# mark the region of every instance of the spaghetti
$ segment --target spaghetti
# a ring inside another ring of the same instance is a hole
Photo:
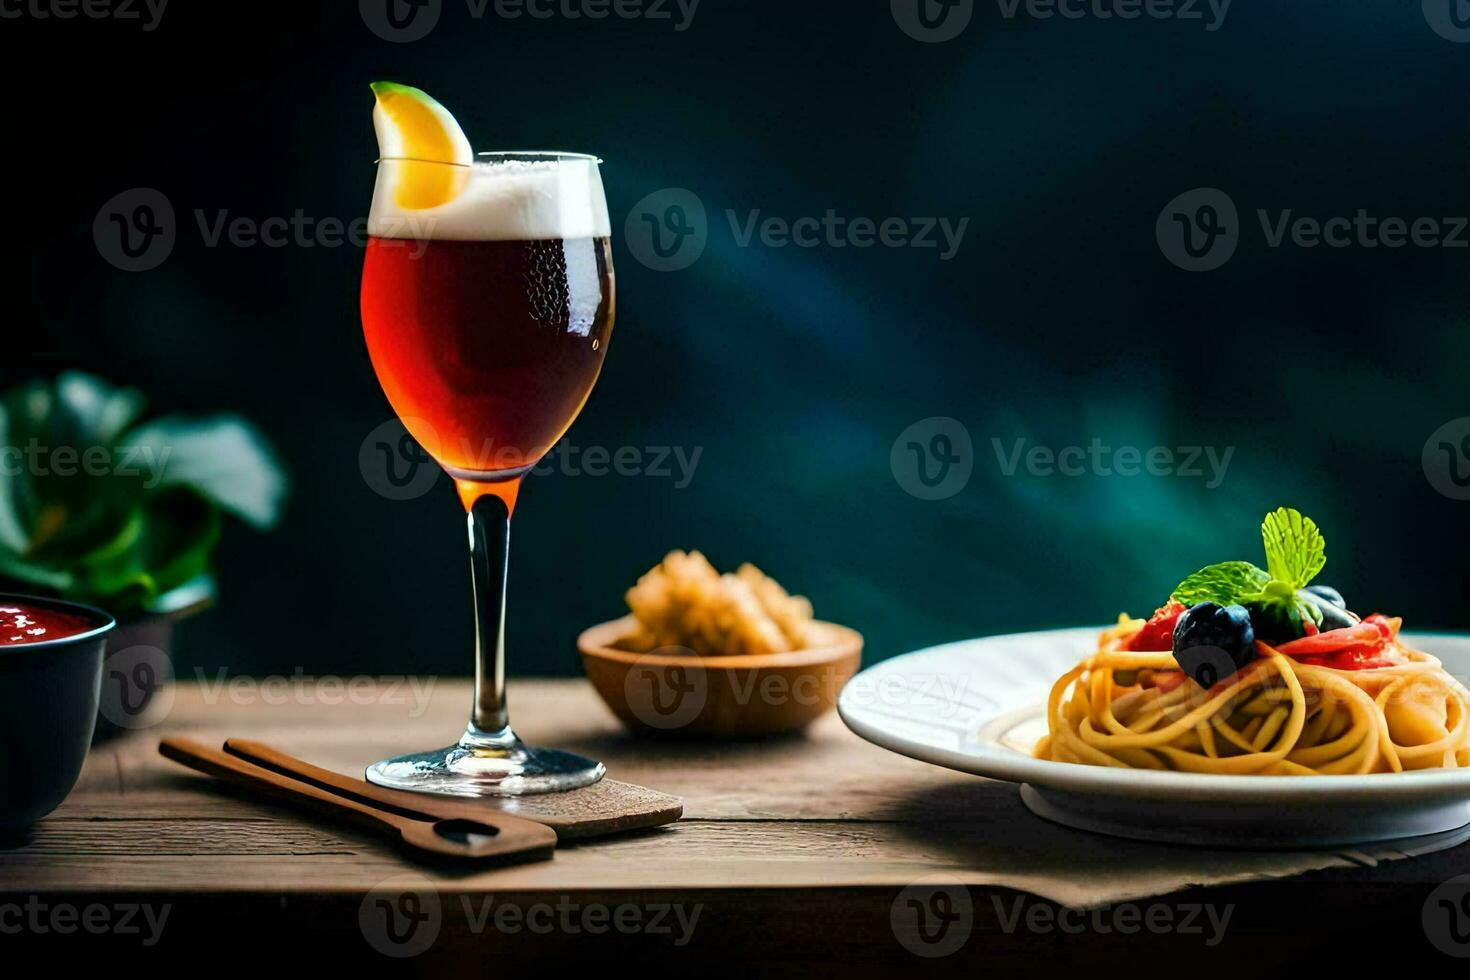
[[[1404,647],[1397,638],[1400,621],[1374,616],[1349,629],[1313,634],[1275,646],[1255,640],[1256,659],[1206,689],[1182,670],[1172,651],[1133,650],[1146,624],[1125,617],[1100,635],[1098,650],[1060,678],[1052,688],[1047,708],[1049,732],[1034,749],[1037,758],[1090,765],[1221,774],[1303,775],[1350,774],[1470,767],[1470,692],[1431,655]],[[1377,643],[1362,642],[1376,633]]]

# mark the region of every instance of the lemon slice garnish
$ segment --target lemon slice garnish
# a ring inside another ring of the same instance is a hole
[[[473,161],[473,149],[452,114],[434,99],[419,89],[391,82],[374,82],[371,86],[376,98],[373,118],[381,159],[390,162],[394,199],[399,207],[408,210],[422,210],[440,206],[455,198],[468,185]]]

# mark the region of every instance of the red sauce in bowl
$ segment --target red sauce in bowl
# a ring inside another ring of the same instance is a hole
[[[11,646],[67,638],[97,629],[101,624],[84,616],[46,607],[0,602],[0,646]]]

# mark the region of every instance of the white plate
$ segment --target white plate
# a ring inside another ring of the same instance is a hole
[[[980,638],[926,649],[885,661],[861,673],[844,688],[837,707],[845,723],[861,737],[900,754],[962,772],[1020,783],[1023,801],[1036,815],[1072,827],[1145,840],[1247,847],[1327,846],[1431,834],[1470,825],[1470,769],[1324,777],[1236,776],[1120,769],[1036,760],[1029,753],[1045,729],[1045,702],[1053,682],[1094,649],[1099,628],[1082,628]],[[1448,671],[1463,680],[1470,675],[1470,635],[1405,634],[1406,644],[1440,657]]]

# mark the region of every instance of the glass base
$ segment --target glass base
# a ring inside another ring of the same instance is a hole
[[[372,764],[366,770],[366,779],[371,783],[399,790],[466,797],[515,796],[567,791],[595,783],[605,775],[604,764],[568,752],[527,747],[510,728],[491,734],[470,726],[458,744],[443,749],[397,757]]]

